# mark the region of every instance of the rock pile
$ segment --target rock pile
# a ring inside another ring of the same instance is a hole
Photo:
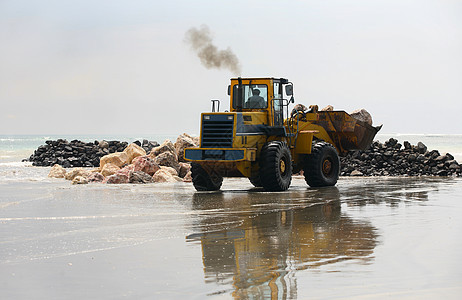
[[[404,147],[395,139],[391,138],[383,144],[377,141],[374,142],[368,150],[351,152],[344,157],[341,157],[341,176],[420,176],[424,175],[429,176],[462,176],[462,168],[450,153],[442,155],[436,150],[429,151],[425,145],[420,142],[416,145],[412,145],[405,140]]]
[[[76,167],[100,167],[100,158],[110,153],[121,152],[128,146],[128,142],[112,141],[96,141],[93,143],[87,143],[77,140],[73,140],[70,142],[64,139],[59,139],[55,141],[49,140],[44,143],[46,144],[38,147],[38,148],[27,160],[31,162],[35,166],[52,166],[56,164],[65,168]],[[159,146],[157,142],[143,140],[143,142],[138,141],[134,142],[137,145],[142,147],[146,152],[150,152],[155,147]]]
[[[62,165],[56,164],[52,167],[48,176],[55,178],[64,178],[71,181],[74,184],[85,184],[95,182],[111,184],[134,183],[171,182],[181,181],[192,182],[190,167],[190,163],[181,162],[185,147],[197,147],[199,143],[198,139],[185,134],[181,134],[174,143],[167,139],[162,145],[154,147],[144,147],[148,143],[132,143],[116,149],[122,151],[108,152],[112,151],[110,142],[106,145],[98,145],[106,154],[99,159],[98,168],[93,169],[78,167],[67,171]]]

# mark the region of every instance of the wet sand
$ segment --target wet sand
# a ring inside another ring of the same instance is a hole
[[[269,193],[253,188],[246,179],[227,179],[221,192],[197,193],[189,183],[117,186],[99,185],[72,186],[67,181],[55,180],[40,182],[0,182],[0,288],[3,299],[117,299],[121,298],[144,299],[309,299],[462,299],[462,260],[459,253],[462,248],[462,180],[446,178],[341,178],[335,188],[309,189],[302,178],[295,178],[289,192]]]

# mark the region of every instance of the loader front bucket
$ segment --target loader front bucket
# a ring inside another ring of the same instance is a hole
[[[318,119],[316,123],[324,127],[331,138],[337,145],[334,146],[342,153],[352,150],[366,150],[371,144],[377,132],[381,129],[382,125],[376,127],[372,126],[367,123],[354,118],[344,111],[318,111]]]

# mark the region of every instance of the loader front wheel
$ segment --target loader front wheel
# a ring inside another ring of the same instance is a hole
[[[305,180],[309,186],[314,187],[332,186],[335,185],[338,179],[340,170],[340,162],[338,154],[335,148],[331,144],[324,142],[318,142],[313,144],[311,153],[306,162],[304,169]]]
[[[249,180],[254,187],[262,187],[260,176],[253,176],[255,177],[250,177]]]
[[[223,177],[217,174],[209,174],[201,165],[196,163],[192,163],[191,166],[192,179],[194,187],[198,191],[214,191],[219,190],[222,185]]]
[[[291,183],[292,173],[292,160],[290,151],[288,147],[284,142],[277,141],[273,141],[264,145],[261,151],[260,164],[260,174],[261,186],[268,191],[284,191],[288,189]]]

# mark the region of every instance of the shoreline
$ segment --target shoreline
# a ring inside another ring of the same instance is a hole
[[[402,144],[396,138],[391,138],[383,143],[377,140],[373,142],[367,150],[349,151],[346,155],[340,156],[340,170],[339,175],[348,176],[393,176],[406,175],[411,176],[415,175],[458,176],[462,176],[462,167],[451,153],[442,154],[438,150],[430,149],[421,141],[414,145],[407,141]],[[39,146],[28,159],[34,166],[53,166],[57,165],[65,168],[76,167],[100,167],[100,160],[104,156],[125,152],[130,146],[138,147],[144,154],[154,158],[166,150],[171,151],[176,161],[190,164],[182,158],[183,149],[187,147],[197,147],[200,139],[184,134],[176,138],[175,145],[169,140],[164,141],[160,151],[158,141],[149,141],[145,139],[141,142],[138,140],[130,144],[124,141],[107,141],[103,140],[85,143],[79,140],[68,141],[61,139],[55,141],[47,140],[44,145]],[[172,167],[172,161],[164,166]],[[154,156],[150,153],[158,149]],[[171,146],[165,147],[169,142]],[[122,164],[118,167],[123,168]]]

